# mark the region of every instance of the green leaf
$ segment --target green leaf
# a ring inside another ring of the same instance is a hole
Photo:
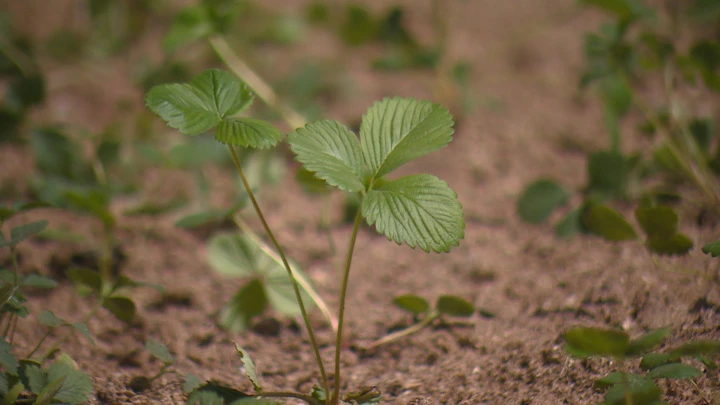
[[[225,276],[257,279],[265,289],[266,298],[273,307],[285,315],[295,316],[300,314],[290,279],[284,266],[270,255],[271,251],[257,244],[253,239],[248,236],[236,234],[217,234],[208,242],[208,255],[209,261],[214,270]],[[296,263],[291,260],[290,265],[296,278],[308,280],[308,278]],[[313,302],[301,282],[301,292],[306,308]]]
[[[217,402],[212,402],[196,401],[195,398],[207,394],[211,394],[219,399],[218,405],[229,404],[241,399],[249,398],[249,395],[229,387],[211,381],[202,384],[193,391],[188,398],[188,404],[205,405],[214,404]]]
[[[653,380],[644,376],[640,376],[632,374],[624,374],[627,376],[625,381],[619,383],[612,386],[608,391],[606,395],[605,404],[620,405],[626,405],[627,403],[638,404],[644,404],[655,405],[661,399],[662,393]]]
[[[215,393],[210,391],[194,391],[188,396],[187,405],[225,405],[225,402],[222,397]]]
[[[452,140],[453,128],[454,123],[448,110],[437,104],[406,98],[397,98],[388,98],[376,103],[368,109],[363,117],[360,129],[360,134],[364,159],[369,168],[372,178],[379,178],[400,166],[414,159],[425,155],[444,147]]]
[[[7,395],[3,399],[3,405],[12,405],[16,404],[18,399],[20,395],[24,390],[25,388],[21,382],[17,382],[9,391]]]
[[[39,288],[46,289],[50,289],[55,288],[58,284],[57,282],[50,278],[42,276],[35,274],[29,274],[20,284],[25,287]]]
[[[202,381],[195,375],[191,373],[188,373],[185,378],[185,380],[183,384],[182,389],[184,393],[188,394],[192,392],[201,385],[202,385]]]
[[[556,224],[555,229],[555,235],[559,238],[564,239],[569,238],[577,234],[582,231],[582,218],[581,214],[583,210],[582,207],[571,210],[563,219],[562,219]]]
[[[606,109],[609,112],[615,117],[620,118],[626,115],[632,103],[632,90],[626,81],[621,77],[617,75],[610,75],[603,78],[600,82],[600,94]]]
[[[4,307],[11,299],[14,295],[18,288],[18,287],[8,283],[3,285],[0,289],[0,307]]]
[[[28,238],[40,232],[46,228],[49,221],[43,220],[39,221],[21,225],[13,228],[11,228],[10,234],[11,238],[10,240],[10,244],[15,245]]]
[[[674,363],[672,364],[666,364],[653,369],[649,372],[648,376],[652,378],[690,379],[701,376],[703,374],[697,368],[681,363]]]
[[[687,236],[681,233],[677,233],[669,237],[665,237],[661,235],[654,235],[649,237],[646,242],[646,245],[648,249],[655,253],[667,255],[683,255],[688,253],[694,246],[694,242]]]
[[[371,14],[364,7],[357,5],[349,5],[347,8],[347,14],[346,19],[340,27],[340,36],[346,45],[355,46],[360,45],[370,41],[376,37],[378,28]]]
[[[589,231],[610,241],[622,241],[636,239],[637,235],[631,225],[618,213],[607,206],[597,204],[589,207],[585,212],[583,216],[583,222]]]
[[[406,311],[410,312],[414,314],[426,314],[429,310],[429,303],[423,298],[419,296],[411,294],[408,294],[395,297],[392,302],[398,307]]]
[[[423,251],[448,252],[452,246],[458,246],[460,241],[464,236],[465,223],[461,206],[454,191],[443,181],[432,175],[422,174],[404,177],[387,182],[379,188],[369,191],[362,202],[362,213],[370,226],[374,225],[379,232],[399,244],[404,243],[413,248],[419,246]]]
[[[95,342],[90,331],[88,327],[85,323],[81,322],[78,322],[70,324],[73,328],[82,334],[88,341],[94,345],[96,343]]]
[[[670,328],[665,327],[651,331],[640,337],[640,338],[631,340],[625,353],[628,356],[638,356],[649,352],[660,346],[671,332]]]
[[[153,356],[161,361],[165,364],[171,364],[174,362],[174,358],[170,352],[165,344],[153,338],[149,338],[145,345],[146,350]]]
[[[44,310],[46,311],[42,311],[38,317],[40,323],[51,328],[56,328],[65,325],[67,322],[62,319],[58,317],[51,311]]]
[[[166,52],[173,52],[179,47],[212,34],[214,30],[212,19],[209,8],[204,3],[199,5],[187,7],[183,9],[176,15],[170,28],[163,41],[163,47]]]
[[[246,284],[235,294],[231,300],[222,310],[220,314],[220,324],[225,328],[233,332],[240,332],[246,330],[249,326],[253,318],[262,315],[266,309],[268,304],[268,299],[265,290],[264,284],[258,279],[253,279]]]
[[[54,381],[62,377],[65,377],[62,387],[53,399],[59,402],[74,405],[82,404],[88,401],[93,393],[93,388],[92,381],[89,376],[78,370],[73,360],[64,353],[48,368],[48,381]]]
[[[153,87],[146,95],[145,102],[149,109],[161,117],[172,128],[178,129],[181,133],[189,135],[197,135],[205,132],[219,124],[222,119],[237,113],[248,106],[252,102],[253,95],[244,83],[230,73],[215,69],[210,69],[193,78],[190,84],[165,84]]]
[[[663,365],[680,361],[678,357],[674,357],[666,353],[649,353],[644,355],[639,365],[642,370],[648,371]]]
[[[626,159],[618,152],[606,151],[591,153],[588,158],[587,170],[588,172],[588,191],[613,196],[620,194],[624,188],[627,180],[627,173],[628,171]]]
[[[93,215],[102,222],[104,226],[111,228],[115,226],[116,220],[109,208],[110,200],[108,190],[98,189],[85,192],[66,191],[62,194],[65,200],[76,209],[80,210]]]
[[[241,347],[235,343],[234,343],[237,352],[240,358],[243,365],[242,368],[247,376],[250,380],[253,386],[258,394],[262,394],[262,387],[258,377],[254,363],[252,359],[248,353]]]
[[[581,3],[587,5],[597,7],[605,11],[613,14],[621,20],[633,19],[637,17],[652,17],[654,14],[653,10],[649,8],[640,1],[638,0],[581,0]]]
[[[570,196],[567,191],[554,181],[546,179],[540,179],[527,186],[520,197],[517,204],[517,212],[521,219],[529,223],[538,224],[546,220],[556,208],[565,204]]]
[[[689,15],[694,18],[704,21],[710,21],[714,19],[720,18],[720,4],[715,0],[695,0],[692,5],[688,11]]]
[[[92,270],[84,268],[75,268],[67,271],[66,273],[67,277],[75,283],[89,288],[98,294],[102,292],[102,288],[103,282],[101,277],[97,271]]]
[[[664,364],[653,369],[648,373],[648,377],[653,378],[670,378],[678,380],[684,380],[701,376],[702,372],[695,367],[680,363],[672,363],[670,364]]]
[[[118,318],[118,319],[128,323],[132,321],[135,315],[136,311],[135,305],[133,301],[126,297],[120,297],[116,296],[104,299],[102,306],[105,308]]]
[[[12,375],[17,375],[19,364],[17,357],[12,353],[12,346],[6,341],[2,338],[0,338],[0,366],[3,366],[8,373]]]
[[[669,354],[676,356],[689,356],[708,355],[712,355],[720,353],[720,341],[712,340],[699,340],[686,343],[670,351]]]
[[[38,395],[33,405],[50,405],[55,397],[61,390],[66,380],[67,376],[62,376],[57,379],[52,381],[44,387],[44,388]]]
[[[670,207],[666,206],[646,207],[639,206],[635,211],[635,216],[643,230],[649,236],[660,235],[664,237],[668,237],[673,235],[677,232],[677,228],[679,220],[677,213]]]
[[[215,135],[215,139],[224,144],[238,147],[266,149],[275,146],[282,138],[282,133],[270,123],[261,120],[249,118],[228,118],[221,121],[218,125]]]
[[[576,327],[567,331],[563,336],[570,348],[576,353],[584,353],[583,357],[598,356],[611,356],[623,358],[630,343],[630,339],[627,333],[621,331],[588,327]]]
[[[469,317],[474,313],[475,309],[472,303],[460,297],[449,295],[443,295],[438,298],[436,305],[436,308],[439,313],[451,316],[464,317]]]
[[[40,394],[49,381],[47,374],[42,368],[40,363],[34,360],[22,360],[20,370],[20,380],[27,388],[31,392],[35,394]]]
[[[364,189],[363,179],[364,169],[364,162],[360,144],[356,136],[346,127],[335,121],[324,120],[314,122],[296,130],[288,135],[288,140],[292,149],[296,153],[298,161],[302,163],[307,170],[314,172],[317,177],[327,181],[331,185],[350,192],[357,192]]]
[[[702,247],[702,251],[706,254],[710,254],[712,257],[716,257],[720,256],[720,240],[717,241],[709,243]]]

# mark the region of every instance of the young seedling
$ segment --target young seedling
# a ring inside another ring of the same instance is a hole
[[[431,308],[427,300],[422,297],[411,294],[398,296],[393,299],[393,304],[413,315],[413,325],[401,330],[392,333],[376,341],[365,347],[366,351],[405,337],[409,335],[417,332],[430,325],[436,320],[443,322],[445,317],[462,317],[466,318],[472,316],[475,311],[473,304],[466,300],[460,297],[451,295],[443,295],[439,297],[433,309]]]
[[[299,285],[289,262],[268,224],[243,171],[235,148],[270,148],[283,138],[282,134],[267,122],[237,116],[252,102],[252,94],[245,84],[234,76],[219,70],[208,70],[194,78],[190,83],[163,85],[152,88],[146,96],[146,104],[170,126],[185,134],[196,135],[215,129],[215,139],[227,145],[250,200],[289,277],[314,352],[321,378],[321,385],[313,394],[283,394],[277,396],[299,398],[313,404],[337,405],[341,400],[368,403],[378,400],[372,389],[341,397],[340,390],[342,385],[340,365],[345,306],[349,276],[357,235],[363,219],[391,240],[427,251],[447,252],[463,238],[465,226],[461,206],[454,191],[442,180],[427,174],[412,175],[395,179],[386,179],[386,175],[408,162],[446,146],[452,138],[453,122],[448,111],[429,102],[398,98],[386,99],[373,105],[364,116],[360,129],[360,138],[339,122],[326,120],[314,122],[289,134],[287,140],[303,166],[333,187],[361,195],[361,208],[356,215],[345,262],[340,292],[332,388],[319,351],[319,347],[307,314]],[[241,352],[243,360],[250,357]],[[260,396],[269,397],[267,391]]]
[[[683,380],[701,376],[702,372],[694,366],[681,362],[687,358],[695,359],[703,364],[706,370],[718,370],[718,365],[709,357],[716,357],[720,352],[720,341],[708,340],[692,341],[663,352],[656,352],[670,333],[670,328],[663,328],[651,331],[636,339],[631,339],[627,333],[618,330],[582,327],[576,327],[567,331],[563,336],[566,343],[565,349],[572,356],[581,358],[594,357],[610,357],[618,363],[618,370],[596,381],[596,386],[606,391],[604,404],[613,405],[653,405],[662,403],[663,393],[654,380],[661,379]],[[642,358],[639,365],[641,372],[628,372],[627,361],[634,358]]]

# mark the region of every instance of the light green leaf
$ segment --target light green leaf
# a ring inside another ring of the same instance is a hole
[[[454,122],[448,110],[437,104],[433,104],[428,101],[418,101],[411,98],[385,98],[370,107],[363,117],[360,129],[360,134],[364,157],[373,178],[379,178],[407,162],[437,150],[447,145],[452,139]]]
[[[335,121],[325,120],[314,122],[289,134],[288,138],[291,148],[297,155],[297,160],[301,162],[307,170],[314,172],[317,177],[326,180],[329,184],[351,192],[356,192],[364,189],[363,181],[364,165],[361,147],[356,135],[343,125]]]
[[[54,400],[71,405],[82,404],[89,400],[93,392],[93,388],[92,381],[89,376],[78,370],[73,360],[64,353],[48,368],[48,381],[55,381],[61,377],[65,377],[64,383],[58,393],[54,396]]]
[[[585,212],[583,216],[583,221],[589,231],[610,241],[621,241],[634,239],[638,237],[632,226],[617,212],[606,206],[597,204],[589,207]]]
[[[698,377],[703,374],[696,368],[692,366],[680,363],[673,363],[671,364],[665,364],[651,370],[648,375],[651,378],[686,379]]]
[[[630,341],[629,336],[624,332],[616,330],[587,327],[576,327],[567,331],[563,336],[569,347],[573,349],[573,353],[577,354],[582,353],[582,357],[597,356],[611,356],[624,357]]]
[[[529,223],[538,224],[546,220],[556,208],[565,204],[570,196],[566,190],[554,181],[546,179],[540,179],[527,186],[518,200],[517,205],[517,212],[521,219]]]
[[[58,317],[52,312],[45,310],[47,311],[42,311],[38,317],[40,323],[51,328],[56,328],[66,324],[66,321]]]
[[[472,303],[460,297],[449,295],[444,295],[439,297],[436,306],[437,311],[443,314],[461,317],[469,317],[474,313],[475,309]]]
[[[146,95],[145,102],[149,109],[161,117],[172,128],[178,129],[181,133],[189,135],[196,135],[206,132],[218,124],[221,120],[238,112],[249,105],[253,98],[252,94],[244,83],[230,73],[216,69],[209,69],[197,76],[188,84],[165,84],[153,87]]]
[[[174,358],[170,352],[165,344],[153,338],[149,338],[145,345],[146,350],[153,356],[161,361],[165,364],[173,364]]]
[[[368,192],[362,203],[362,214],[370,225],[374,225],[378,231],[399,244],[403,242],[414,249],[417,245],[424,251],[448,252],[452,246],[457,246],[464,235],[465,224],[461,205],[454,191],[443,181],[432,175],[420,174],[405,177],[387,182],[383,186]]]
[[[427,313],[429,309],[429,305],[427,301],[423,298],[419,296],[411,294],[406,295],[402,295],[394,298],[392,302],[398,307],[406,311],[410,312],[414,314],[423,314]]]
[[[282,133],[271,124],[265,121],[251,118],[228,118],[221,121],[218,126],[215,135],[216,140],[227,145],[249,148],[258,148],[262,149],[269,148],[277,144],[278,141],[282,139]]]
[[[241,359],[243,365],[243,369],[253,385],[258,394],[262,394],[262,387],[260,383],[254,363],[252,359],[248,353],[241,347],[234,343],[238,354]]]
[[[720,256],[720,240],[717,241],[713,242],[712,242],[705,245],[702,249],[703,253],[708,254],[709,254],[713,257],[717,257]]]

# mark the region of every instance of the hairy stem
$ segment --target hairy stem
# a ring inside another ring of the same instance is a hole
[[[365,347],[366,351],[388,343],[417,332],[421,330],[432,322],[440,317],[440,313],[434,313],[426,316],[421,321],[414,324],[405,329],[403,329],[387,335],[375,341],[369,345]]]
[[[350,242],[347,254],[341,289],[339,299],[338,324],[338,328],[336,336],[335,349],[334,389],[330,404],[338,404],[341,383],[340,366],[342,343],[342,334],[344,322],[345,304],[347,293],[347,289],[354,250],[358,233],[362,220],[361,210],[359,209],[355,218]]]
[[[290,278],[297,301],[300,308],[303,320],[310,339],[319,369],[324,388],[328,393],[329,387],[327,376],[314,332],[310,323],[308,315],[302,299],[298,283],[281,246],[275,237],[266,220],[260,208],[243,170],[236,152],[232,146],[228,145],[231,154],[239,175],[254,208],[266,232],[277,252]]]
[[[224,63],[239,77],[246,82],[260,99],[280,114],[282,118],[292,130],[304,126],[308,121],[300,114],[283,104],[270,86],[234,52],[223,36],[217,35],[209,37],[210,45]]]

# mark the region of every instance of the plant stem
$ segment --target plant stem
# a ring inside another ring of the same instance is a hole
[[[44,341],[49,337],[53,329],[49,329],[43,336],[40,340],[36,345],[26,357],[26,358],[30,359],[39,349]]]
[[[270,86],[234,52],[223,36],[217,35],[212,35],[208,40],[212,48],[224,63],[239,77],[247,83],[259,98],[269,106],[278,112],[291,129],[294,130],[305,125],[307,121],[304,117],[292,109],[283,104]]]
[[[369,345],[365,347],[366,351],[398,339],[409,335],[417,332],[421,330],[432,322],[440,317],[440,313],[432,313],[423,318],[421,321],[414,324],[405,329],[403,329],[387,335],[375,341]]]
[[[320,352],[310,321],[302,299],[298,283],[291,268],[282,248],[270,228],[260,208],[243,170],[234,147],[228,145],[231,154],[239,175],[254,208],[268,236],[272,242],[286,269],[292,284],[293,288],[313,349],[319,369],[324,388],[328,393],[329,389],[329,384]]]
[[[330,404],[338,404],[341,382],[340,367],[342,338],[342,334],[344,322],[345,304],[347,293],[347,289],[354,250],[358,233],[362,220],[361,210],[358,209],[354,222],[351,238],[348,250],[339,299],[338,324],[338,328],[336,336],[335,349],[334,389]]]
[[[292,392],[278,391],[272,392],[264,392],[257,397],[266,398],[292,398],[299,399],[308,403],[312,405],[322,405],[322,403],[317,399],[311,396],[299,393]]]

